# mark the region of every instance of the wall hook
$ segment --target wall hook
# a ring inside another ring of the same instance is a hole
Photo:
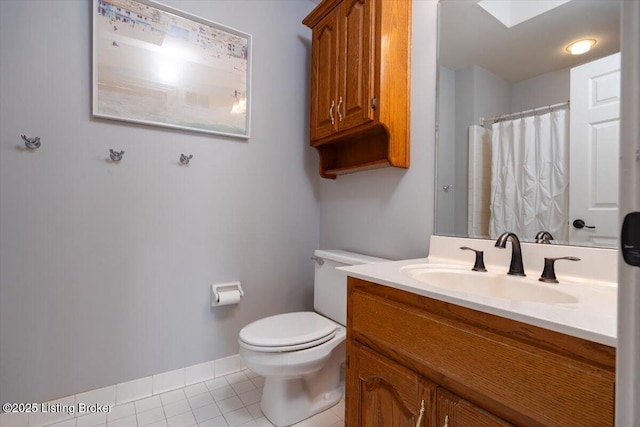
[[[25,145],[28,149],[33,150],[39,148],[41,145],[40,138],[38,137],[29,138],[25,135],[24,134],[20,136],[24,140]]]
[[[123,150],[119,152],[115,151],[112,149],[110,149],[110,157],[112,161],[117,162],[121,161],[124,154],[124,150]]]
[[[188,165],[190,161],[193,157],[193,155],[186,156],[186,155],[181,153],[180,158],[179,160],[182,165]]]

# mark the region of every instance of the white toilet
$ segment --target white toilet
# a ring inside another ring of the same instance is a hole
[[[331,407],[341,399],[344,387],[341,366],[345,359],[346,317],[346,273],[334,268],[342,266],[378,262],[387,260],[339,250],[316,250],[315,255],[314,312],[297,312],[277,315],[258,320],[244,327],[239,333],[240,355],[246,367],[265,378],[261,407],[263,414],[276,426],[289,426]]]

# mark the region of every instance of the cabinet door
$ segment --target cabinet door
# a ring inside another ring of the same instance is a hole
[[[417,374],[355,343],[351,346],[349,367],[347,380],[348,384],[347,419],[349,427],[377,427],[382,426],[405,427],[415,427],[420,420],[420,426],[427,426],[435,390],[435,386],[419,378]]]
[[[310,133],[312,141],[329,135],[337,129],[337,96],[339,44],[340,40],[338,27],[339,23],[338,14],[332,12],[319,22],[312,32],[312,68]]]
[[[341,6],[340,23],[341,46],[340,51],[340,77],[337,102],[338,130],[344,130],[373,120],[374,111],[370,104],[374,93],[374,27],[373,0],[344,0]]]
[[[438,386],[436,394],[436,427],[510,427],[512,425],[482,409]]]

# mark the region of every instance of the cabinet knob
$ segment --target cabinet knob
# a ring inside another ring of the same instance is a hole
[[[334,100],[332,100],[329,112],[331,123],[333,125],[335,124],[334,115],[333,117],[333,112],[335,105]]]
[[[417,419],[416,427],[420,427],[422,423],[423,416],[425,411],[425,402],[423,399],[421,403],[421,408],[419,412],[418,421]]]
[[[337,112],[339,119],[340,123],[341,121],[342,123],[343,117],[341,113],[341,108],[343,104],[343,100],[342,95],[339,99],[339,102],[337,108]]]

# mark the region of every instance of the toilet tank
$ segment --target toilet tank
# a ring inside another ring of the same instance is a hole
[[[341,324],[346,326],[347,273],[335,268],[344,266],[388,261],[390,260],[339,250],[316,250],[314,253],[316,262],[315,266],[314,289],[314,307],[315,311]]]

